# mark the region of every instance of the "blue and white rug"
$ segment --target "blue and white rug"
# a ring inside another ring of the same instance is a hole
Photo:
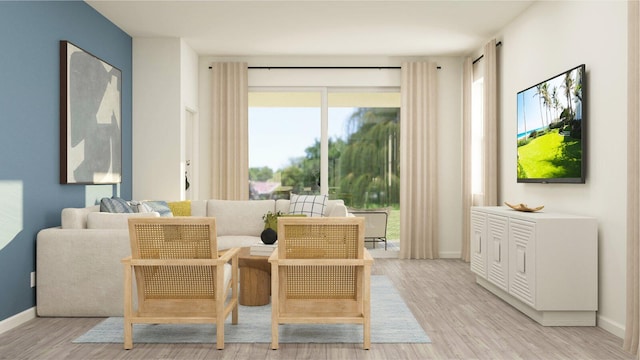
[[[371,343],[431,343],[430,339],[416,320],[391,282],[386,276],[375,275],[371,279]],[[287,324],[279,326],[279,343],[361,343],[363,338],[362,325],[348,324]],[[133,343],[215,343],[215,325],[201,324],[135,324]],[[225,343],[271,343],[271,306],[239,306],[239,323],[231,326],[229,317],[225,326]],[[123,317],[112,317],[106,319],[72,342],[76,343],[123,343]]]

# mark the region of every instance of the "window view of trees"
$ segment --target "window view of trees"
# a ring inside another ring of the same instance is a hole
[[[387,226],[387,239],[394,242],[399,239],[400,156],[399,152],[400,120],[400,91],[383,92],[336,91],[326,93],[326,112],[322,111],[321,93],[312,90],[300,92],[276,92],[262,91],[250,92],[249,111],[249,155],[250,199],[272,199],[289,198],[290,194],[316,194],[327,193],[330,199],[342,199],[350,209],[385,209],[389,215]]]
[[[345,120],[344,138],[335,136],[328,139],[328,163],[329,195],[333,198],[342,198],[349,207],[360,208],[397,207],[399,203],[399,108],[355,108],[350,117]],[[289,193],[320,193],[320,176],[321,146],[319,136],[304,151],[304,156],[289,158],[289,164],[278,169],[273,169],[269,166],[253,167],[249,169],[251,185],[251,197],[255,199],[276,198],[285,196]]]
[[[400,175],[399,160],[399,108],[359,108],[351,116],[348,122],[348,138],[344,141],[335,141],[329,147],[331,167],[332,157],[339,162],[339,167],[333,167],[340,171],[330,176],[330,184],[343,199],[348,200],[353,207],[360,208],[368,208],[397,206],[399,202],[399,179]]]

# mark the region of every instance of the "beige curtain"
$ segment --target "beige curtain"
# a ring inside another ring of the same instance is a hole
[[[497,205],[498,177],[497,148],[498,139],[497,114],[497,59],[496,42],[494,38],[484,46],[483,60],[484,64],[483,113],[482,178],[482,198],[481,205],[486,206],[490,206]]]
[[[463,67],[463,161],[462,177],[463,187],[462,192],[463,202],[462,206],[463,210],[463,219],[461,259],[466,262],[470,262],[470,208],[473,203],[472,185],[471,140],[472,95],[473,75],[473,66],[471,58],[466,58]]]
[[[624,349],[637,355],[640,335],[640,270],[639,266],[640,260],[640,137],[640,4],[636,1],[628,1],[628,87],[627,164],[627,272],[626,324],[625,328]]]
[[[470,207],[475,205],[480,206],[489,206],[498,205],[498,160],[497,155],[498,133],[497,104],[497,57],[496,42],[494,38],[484,46],[481,67],[477,66],[474,72],[474,66],[470,58],[465,59],[463,71],[463,193],[463,229],[461,259],[465,261],[470,261]],[[471,161],[472,155],[472,89],[475,76],[480,76],[483,80],[482,108],[483,112],[482,118],[481,161],[481,194],[472,194],[472,165]]]
[[[246,63],[213,63],[212,68],[212,165],[211,192],[212,198],[230,200],[247,200],[249,196],[248,151],[248,84],[247,75],[248,71]]]
[[[431,259],[439,257],[438,243],[437,190],[437,129],[436,64],[429,62],[402,63],[401,108],[400,156],[401,172],[400,201],[401,216],[400,229],[401,236],[399,257],[405,259]]]

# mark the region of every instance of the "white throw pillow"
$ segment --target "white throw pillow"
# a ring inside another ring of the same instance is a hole
[[[324,212],[326,207],[327,201],[327,195],[298,195],[292,194],[290,202],[289,211],[290,214],[302,214],[311,217],[320,217],[324,216]]]

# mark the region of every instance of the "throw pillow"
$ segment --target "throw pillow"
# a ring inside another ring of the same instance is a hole
[[[138,212],[158,212],[161,217],[172,217],[173,214],[166,201],[142,201],[138,206]]]
[[[327,199],[327,195],[298,195],[292,194],[290,201],[289,214],[303,214],[307,216],[314,217],[321,217],[324,215],[324,211],[326,207]]]
[[[100,212],[121,213],[132,213],[136,211],[132,208],[128,202],[119,197],[115,197],[109,198],[106,197],[101,199],[100,204]]]
[[[186,201],[168,202],[167,204],[171,211],[174,216],[191,216],[191,201]]]

